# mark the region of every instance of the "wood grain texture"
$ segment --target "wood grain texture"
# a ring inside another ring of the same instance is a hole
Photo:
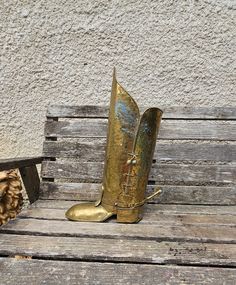
[[[78,223],[69,221],[57,220],[44,220],[27,218],[23,219],[18,218],[5,225],[0,228],[0,233],[25,234],[56,236],[88,237],[110,238],[121,239],[126,238],[131,239],[154,240],[158,241],[193,242],[227,243],[236,244],[235,235],[236,237],[236,228],[228,225],[224,226],[220,225],[183,225],[181,226],[149,224],[142,223],[136,224],[101,223],[84,222]]]
[[[163,120],[161,124],[160,132],[158,136],[159,139],[172,139],[181,140],[185,139],[210,140],[223,140],[236,141],[236,122],[234,121],[229,122],[221,121],[207,121],[195,120],[191,121],[185,120]],[[97,119],[93,118],[89,119],[82,119],[67,121],[47,121],[45,125],[45,137],[74,138],[98,137],[102,138],[106,137],[107,129],[107,119]]]
[[[222,120],[236,119],[236,108],[232,107],[198,107],[176,106],[171,107],[160,107],[163,111],[163,118],[168,119],[217,119],[224,119]],[[89,117],[106,118],[108,117],[109,106],[96,106],[92,105],[74,106],[56,105],[52,105],[48,107],[47,114],[48,117],[71,118],[85,117]],[[140,107],[141,113],[149,107]]]
[[[31,166],[31,165],[40,164],[42,160],[42,157],[23,157],[25,158],[20,158],[4,159],[0,159],[0,171],[5,170],[17,168]]]
[[[230,244],[195,243],[159,242],[149,240],[137,240],[135,241],[123,239],[111,239],[63,237],[58,237],[2,234],[0,241],[0,256],[3,255],[7,256],[22,255],[40,258],[71,260],[69,259],[88,261],[99,261],[134,262],[156,264],[176,264],[207,265],[236,266],[236,244]]]
[[[203,225],[232,226],[236,226],[236,215],[222,215],[217,213],[217,208],[216,208],[216,213],[211,215],[202,213],[193,214],[175,213],[166,211],[164,214],[160,211],[153,205],[149,205],[148,207],[145,207],[143,220],[140,221],[141,224],[149,224],[166,226],[167,225],[179,226],[196,225]],[[66,209],[38,208],[30,208],[26,209],[17,216],[20,218],[29,218],[51,220],[62,220],[66,221],[65,214]],[[115,218],[108,221],[108,222],[115,223]]]
[[[193,182],[198,183],[210,182],[215,183],[223,183],[228,184],[236,182],[236,168],[232,165],[186,165],[182,164],[178,165],[166,164],[153,164],[149,176],[149,180],[169,184],[174,184],[178,182],[187,183]],[[41,176],[47,178],[61,178],[80,179],[85,182],[101,182],[103,166],[103,163],[99,162],[91,162],[85,163],[81,162],[45,161],[42,164],[42,169]]]
[[[162,193],[159,197],[155,198],[155,196],[149,203],[162,203],[185,204],[228,205],[236,205],[236,186],[227,187],[213,186],[185,186],[165,185],[161,185]],[[101,184],[93,183],[61,183],[41,182],[40,197],[42,199],[76,200],[89,201],[94,201],[99,198],[101,188]],[[154,185],[147,185],[147,195],[151,194],[157,186]]]
[[[40,181],[37,169],[35,165],[30,165],[32,166],[23,167],[19,168],[19,169],[21,176],[22,179],[30,202],[31,203],[35,202],[39,197]]]
[[[203,205],[188,205],[162,204],[146,204],[145,207],[147,211],[151,207],[153,211],[157,211],[164,214],[168,213],[179,214],[198,214],[215,215],[216,213],[222,215],[236,215],[236,206],[217,206],[209,205],[211,206]],[[76,201],[54,200],[37,200],[36,202],[31,205],[30,204],[30,208],[41,208],[62,209],[66,209],[72,206]]]
[[[202,144],[191,143],[185,142],[187,143],[164,144],[158,141],[155,151],[153,159],[160,161],[206,161],[227,162],[236,161],[236,145],[228,144],[224,144],[222,145],[214,143]],[[81,162],[90,162],[94,161],[99,162],[104,161],[105,153],[106,140],[101,138],[94,138],[93,141],[88,142],[84,142],[78,138],[76,142],[64,141],[44,141],[43,154],[46,157],[69,158],[77,159]]]
[[[180,266],[140,264],[108,263],[84,262],[62,261],[34,260],[21,260],[0,258],[0,266],[2,273],[1,280],[3,284],[7,284],[16,285],[14,284],[29,285],[29,279],[32,285],[40,284],[61,285],[95,284],[98,285],[125,285],[123,284],[138,285],[142,280],[142,284],[152,285],[161,284],[175,285],[182,284],[206,285],[204,284],[220,285],[224,284],[231,285],[235,285],[236,273],[236,269],[230,268],[203,268],[188,266]]]

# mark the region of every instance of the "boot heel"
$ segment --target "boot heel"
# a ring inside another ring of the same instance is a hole
[[[135,223],[139,222],[142,218],[142,212],[140,208],[139,206],[139,208],[131,209],[120,209],[122,208],[117,209],[117,222],[120,223]]]

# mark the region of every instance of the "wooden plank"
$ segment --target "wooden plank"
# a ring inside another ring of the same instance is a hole
[[[58,105],[49,105],[47,111],[47,117],[72,118],[90,117],[93,118],[106,118],[108,117],[109,107],[107,106],[87,105],[74,106]]]
[[[201,160],[206,161],[220,161],[227,162],[236,161],[236,145],[228,144],[222,144],[210,143],[206,144],[186,143],[163,144],[158,142],[155,151],[153,158],[159,161],[197,161]],[[82,162],[97,161],[103,161],[105,156],[105,152],[106,140],[104,139],[94,138],[93,141],[88,142],[84,142],[79,139],[75,142],[65,141],[44,141],[43,155],[46,157],[69,158],[78,159]]]
[[[234,121],[229,122],[221,121],[206,121],[194,120],[190,121],[184,120],[162,120],[159,136],[158,135],[159,139],[172,139],[181,140],[185,139],[210,140],[223,140],[236,141],[236,122]],[[101,137],[106,137],[107,129],[107,119],[92,119],[83,119],[67,121],[47,121],[45,125],[45,136],[48,137],[70,138]]]
[[[37,164],[40,164],[42,161],[42,157],[26,157],[22,158],[18,158],[4,159],[0,159],[0,171],[5,170],[17,168],[25,167]]]
[[[186,264],[228,266],[236,266],[236,244],[191,243],[160,242],[145,240],[129,240],[89,238],[59,237],[2,234],[0,241],[0,255],[9,256],[21,255],[49,259],[55,259],[59,258],[65,260],[103,261],[128,262],[158,264]]]
[[[181,106],[165,107],[159,106],[163,111],[163,118],[168,119],[177,119],[175,118],[182,119],[221,119],[225,120],[236,119],[236,107],[195,107]],[[107,118],[108,116],[109,106],[100,106],[88,105],[76,106],[54,105],[48,106],[47,115],[49,117],[71,118],[86,117]],[[141,112],[145,112],[143,111],[149,107],[141,107]]]
[[[149,202],[153,203],[157,203],[188,204],[201,204],[226,205],[236,205],[236,186],[229,187],[209,186],[185,186],[165,185],[161,185],[162,192],[161,196],[154,198]],[[91,201],[95,200],[99,198],[101,188],[101,184],[93,183],[57,183],[43,182],[41,184],[41,188],[40,199],[50,199],[73,200]],[[156,186],[154,185],[147,185],[147,195],[151,194]]]
[[[39,193],[40,181],[37,169],[35,165],[30,165],[32,166],[23,167],[19,168],[20,173],[29,199],[30,203],[32,203],[36,201],[39,197]]]
[[[216,206],[210,205],[212,206],[202,205],[186,205],[164,204],[146,204],[145,207],[145,211],[158,211],[159,213],[166,214],[194,214],[213,215],[217,214],[222,215],[236,215],[236,206]],[[76,201],[54,200],[37,200],[36,202],[31,205],[30,204],[30,208],[40,208],[61,209],[67,209],[77,202]]]
[[[161,226],[170,225],[178,226],[197,225],[206,225],[210,226],[212,225],[223,226],[236,226],[236,215],[221,215],[217,213],[211,215],[207,214],[200,213],[196,214],[187,214],[168,212],[163,213],[157,210],[154,205],[150,205],[149,208],[145,207],[143,220],[139,223],[146,224],[163,225]],[[35,208],[28,208],[30,209],[25,209],[17,216],[20,218],[32,218],[36,219],[59,220],[67,220],[65,217],[65,212],[67,209],[36,208]],[[108,221],[113,223],[117,221],[115,217]],[[76,204],[74,201],[72,204]]]
[[[109,238],[124,239],[122,238],[135,239],[144,239],[160,241],[191,242],[229,243],[236,244],[236,226],[208,225],[186,225],[181,226],[149,224],[142,223],[136,224],[101,223],[84,222],[78,223],[70,221],[56,220],[44,220],[27,218],[23,219],[18,218],[1,227],[0,232],[1,233],[45,235],[50,236],[67,236],[78,237]]]
[[[236,278],[236,269],[232,268],[214,268],[187,266],[156,265],[142,264],[111,263],[62,261],[50,260],[19,260],[11,258],[0,258],[0,266],[2,270],[1,279],[2,284],[20,285],[28,285],[30,277],[30,284],[71,285],[86,284],[109,285],[119,285],[130,284],[134,285],[141,284],[156,285],[158,279],[158,284],[166,284],[170,285],[187,284],[204,285],[211,284],[218,285],[222,284],[233,285]]]
[[[42,182],[40,186],[40,198],[43,199],[54,199],[71,200],[92,201],[98,199],[100,194],[101,188],[101,184],[93,183],[58,183]]]
[[[179,165],[166,164],[153,164],[149,177],[149,180],[168,184],[174,184],[178,182],[185,183],[216,183],[223,183],[227,184],[236,182],[236,168],[232,165],[193,165],[177,164]],[[103,167],[103,163],[97,162],[94,163],[90,162],[86,163],[80,162],[74,162],[44,161],[42,164],[42,177],[49,178],[59,178],[80,179],[85,181],[83,182],[101,182]]]

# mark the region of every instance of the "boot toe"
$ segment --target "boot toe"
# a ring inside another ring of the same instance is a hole
[[[66,214],[66,218],[73,221],[100,222],[104,221],[113,215],[113,213],[112,212],[108,212],[103,206],[99,205],[100,206],[95,206],[94,203],[84,203],[82,204],[78,204],[73,206],[69,209],[67,210]]]

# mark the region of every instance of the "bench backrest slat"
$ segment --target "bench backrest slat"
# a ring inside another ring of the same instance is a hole
[[[164,111],[163,115],[163,119],[206,119],[211,120],[209,119],[218,120],[236,120],[236,111],[234,107],[196,107],[176,106],[171,107],[159,107]],[[72,106],[52,105],[48,107],[47,113],[47,117],[66,118],[94,118],[92,117],[99,118],[108,118],[109,106]],[[141,107],[140,109],[141,113],[149,107]]]
[[[158,141],[156,147],[153,159],[160,161],[202,161],[231,162],[236,161],[236,144],[214,143],[205,143],[197,144],[190,141],[184,143],[178,142],[172,143],[168,142]],[[76,142],[66,141],[44,141],[44,156],[48,157],[67,158],[76,159],[81,162],[90,162],[92,161],[97,162],[104,161],[106,141],[106,139],[96,138],[88,142],[81,139],[77,139]]]
[[[172,140],[189,140],[187,139],[195,140],[221,140],[236,141],[236,121],[213,121],[191,120],[173,120],[163,119],[161,126],[159,135],[159,139]],[[93,118],[77,118],[79,119],[68,121],[50,121],[46,123],[45,130],[45,137],[71,138],[81,138],[94,137],[105,138],[107,131],[107,119]]]

